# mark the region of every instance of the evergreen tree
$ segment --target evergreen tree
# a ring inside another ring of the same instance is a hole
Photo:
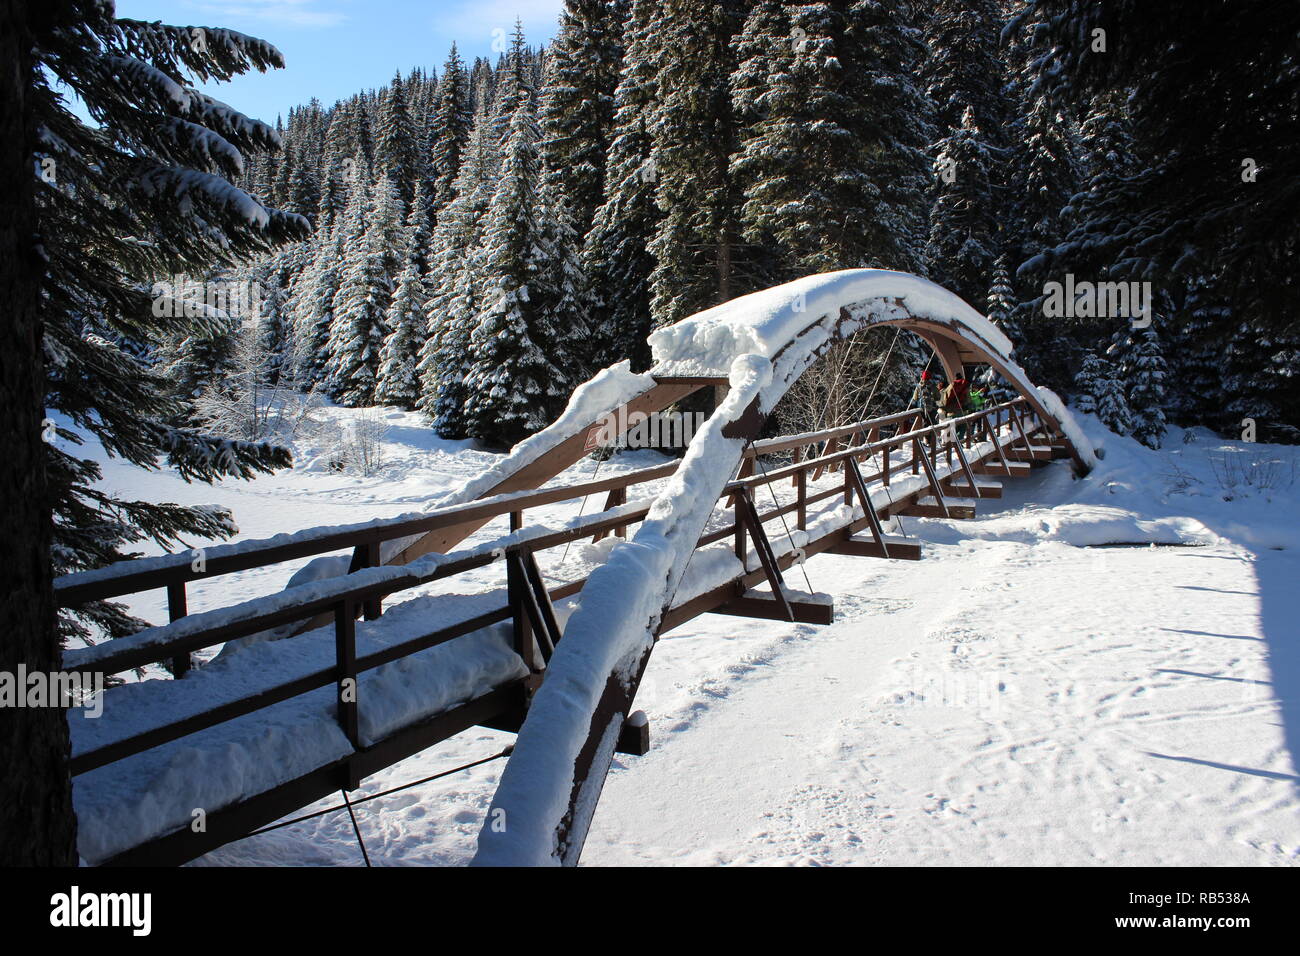
[[[387,314],[386,325],[389,330],[379,356],[378,383],[375,396],[376,403],[414,409],[420,393],[418,370],[419,355],[427,324],[424,308],[427,296],[419,267],[413,255],[400,277]]]
[[[585,236],[604,194],[603,180],[614,115],[614,99],[622,55],[622,22],[627,12],[627,3],[604,0],[566,0],[557,35],[548,52],[546,80],[540,117],[542,137],[539,146],[547,189],[569,207],[576,234]]]
[[[453,200],[440,212],[431,245],[427,338],[421,350],[419,407],[434,420],[434,427],[443,438],[463,438],[466,434],[465,404],[466,394],[465,379],[469,358],[470,334],[481,305],[484,271],[481,245],[483,222],[493,194],[494,158],[489,115],[482,109],[474,125],[455,184]]]
[[[872,104],[873,117],[860,146],[868,154],[867,174],[879,194],[872,212],[872,241],[864,264],[919,273],[924,259],[928,160],[924,149],[934,136],[930,103],[916,81],[926,50],[917,24],[918,12],[913,4],[896,0],[853,0],[848,4],[849,82],[855,85],[850,96]]]
[[[1106,363],[1108,374],[1098,377],[1095,394],[1096,415],[1104,424],[1118,435],[1127,435],[1132,430],[1133,424],[1132,414],[1125,397],[1123,384],[1115,374],[1113,368]]]
[[[655,263],[648,249],[660,216],[654,197],[657,177],[651,154],[651,140],[647,126],[656,93],[651,24],[656,0],[635,0],[626,26],[624,63],[615,95],[614,130],[606,162],[604,200],[596,212],[582,253],[589,282],[589,307],[594,321],[590,360],[599,369],[627,357],[638,371],[649,366],[650,356],[646,340],[650,330],[650,279]]]
[[[987,148],[998,153],[1006,144],[1005,131],[1012,111],[1006,97],[1005,62],[999,53],[1003,17],[999,0],[933,0],[925,27],[927,55],[921,72],[925,89],[934,106],[936,125],[941,135],[950,134],[963,126],[967,109],[973,112],[973,127],[981,131]]]
[[[1296,37],[1300,32],[1300,6],[1261,0],[1209,0],[1191,5],[1172,0],[1123,0],[1101,4],[1085,0],[1032,0],[1015,25],[1031,22],[1035,80],[1082,110],[1099,94],[1123,97],[1134,136],[1135,164],[1145,175],[1128,181],[1115,203],[1131,212],[1135,228],[1108,233],[1116,246],[1109,258],[1128,280],[1189,278],[1213,261],[1224,291],[1242,312],[1279,329],[1293,328],[1300,311],[1300,282],[1293,267],[1297,246],[1295,223],[1300,215],[1300,160],[1294,146],[1300,139],[1300,86]],[[1146,275],[1145,263],[1154,261],[1158,269]],[[1215,63],[1233,64],[1233,68],[1206,68]]]
[[[383,95],[375,144],[376,159],[379,173],[393,182],[404,201],[409,201],[412,195],[414,182],[422,171],[417,154],[414,126],[407,104],[405,89],[399,71]]]
[[[960,128],[940,142],[935,164],[935,197],[932,209],[927,261],[928,274],[936,282],[970,302],[977,302],[988,286],[988,277],[993,271],[996,258],[994,238],[997,229],[989,172],[994,163],[975,121],[974,108],[966,107]],[[1004,312],[1004,322],[1010,313]]]
[[[1133,437],[1149,447],[1159,449],[1166,430],[1166,421],[1164,411],[1164,382],[1166,375],[1166,366],[1159,340],[1153,326],[1142,330],[1138,338],[1132,367],[1126,370],[1129,405],[1134,414]]]
[[[866,264],[882,252],[875,234],[884,190],[873,181],[868,143],[875,145],[873,105],[863,94],[863,73],[846,4],[814,3],[791,9],[785,4],[771,0],[755,5],[735,43],[739,64],[732,82],[734,108],[744,130],[730,173],[744,185],[743,220],[746,240],[769,253],[771,280],[783,281],[807,274]]]
[[[391,281],[385,264],[389,254],[383,243],[384,227],[375,216],[377,206],[359,173],[354,178],[352,195],[342,228],[343,259],[340,270],[339,288],[332,301],[333,318],[328,343],[329,356],[325,370],[326,381],[332,396],[342,404],[355,407],[373,404],[381,347],[386,334],[386,312],[391,298]]]
[[[78,26],[42,37],[33,94],[42,135],[36,162],[49,161],[54,174],[38,192],[42,245],[48,266],[42,297],[45,349],[50,356],[45,403],[100,440],[108,454],[152,470],[165,463],[189,480],[246,477],[289,464],[285,449],[225,440],[186,426],[187,415],[163,377],[139,357],[138,346],[165,337],[218,331],[225,313],[204,307],[175,309],[164,278],[185,273],[198,278],[308,233],[307,219],[269,208],[229,181],[245,172],[244,154],[277,148],[277,133],[194,89],[193,83],[228,79],[241,72],[283,65],[279,53],[267,43],[230,31],[206,27],[201,45],[189,29],[113,18],[111,5],[77,3]],[[125,546],[145,538],[169,548],[188,536],[223,537],[234,531],[227,511],[121,500],[96,485],[102,474],[96,461],[74,457],[77,434],[64,430],[47,448],[54,513],[54,565],[59,573],[104,565],[130,556]],[[129,633],[141,625],[118,605],[96,603],[65,619],[64,634]],[[75,90],[94,125],[83,123],[55,85]]]
[[[522,98],[514,115],[499,178],[485,222],[482,259],[488,277],[483,290],[483,304],[470,337],[470,354],[465,380],[465,413],[469,434],[491,444],[509,445],[547,424],[554,411],[571,390],[570,369],[555,365],[553,350],[561,346],[560,330],[548,325],[538,281],[547,266],[548,253],[539,222],[539,179],[536,120],[530,104]]]
[[[309,250],[308,264],[295,287],[295,293],[289,305],[294,334],[296,371],[299,387],[309,389],[325,383],[331,330],[334,322],[334,300],[339,288],[343,229],[318,233]]]
[[[995,264],[992,284],[988,293],[986,317],[1012,342],[1013,351],[1009,357],[1015,358],[1021,334],[1014,316],[1014,292],[1010,279],[1005,257],[1000,257]],[[990,366],[981,376],[980,380],[992,402],[1003,402],[1013,399],[1017,391]]]
[[[437,91],[435,113],[431,123],[432,139],[429,152],[429,165],[431,188],[431,207],[435,215],[447,206],[454,196],[454,186],[461,163],[461,155],[469,134],[471,115],[467,75],[454,43],[443,69],[442,78]]]
[[[657,325],[670,324],[706,307],[729,300],[744,289],[746,283],[737,281],[739,189],[728,166],[736,141],[736,122],[731,110],[729,80],[736,66],[731,40],[741,29],[746,5],[738,0],[665,0],[654,8],[649,33],[654,48],[649,52],[658,81],[658,93],[647,123],[653,144],[652,161],[656,179],[656,201],[663,214],[649,248],[656,261],[651,278],[653,320]]]
[[[1113,375],[1111,365],[1092,351],[1088,351],[1083,363],[1074,380],[1075,390],[1072,403],[1076,410],[1083,413],[1098,412],[1098,395],[1104,392],[1107,382]]]

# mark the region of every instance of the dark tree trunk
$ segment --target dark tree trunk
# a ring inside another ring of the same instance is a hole
[[[29,672],[52,673],[61,666],[51,582],[51,522],[42,437],[44,380],[38,295],[44,265],[36,251],[34,128],[32,94],[34,23],[38,5],[25,0],[0,0],[0,299],[5,314],[0,319],[0,435],[0,538],[5,548],[0,567],[0,671],[15,675],[20,664]],[[64,710],[56,706],[6,708],[0,712],[0,865],[61,865],[77,863],[69,770],[69,734]]]

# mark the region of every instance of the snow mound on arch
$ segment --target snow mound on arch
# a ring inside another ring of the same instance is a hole
[[[852,269],[810,276],[731,300],[652,333],[650,340],[657,375],[726,377],[736,357],[752,353],[770,359],[811,324],[824,317],[838,315],[841,308],[851,308],[871,300],[898,299],[910,315],[965,327],[1006,358],[1014,345],[990,321],[956,295],[930,281],[911,274],[881,269]]]

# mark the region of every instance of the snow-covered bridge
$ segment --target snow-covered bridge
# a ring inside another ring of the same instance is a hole
[[[631,708],[657,637],[704,612],[829,624],[833,610],[827,597],[789,587],[782,573],[819,551],[899,560],[921,558],[917,542],[886,534],[885,521],[899,514],[973,518],[979,499],[1000,495],[999,478],[1025,473],[1034,461],[1068,456],[1081,473],[1094,464],[1077,428],[1054,394],[1035,388],[1010,358],[1011,342],[966,303],[924,279],[877,269],[818,275],[741,298],[653,333],[654,369],[635,375],[625,363],[606,370],[576,391],[562,417],[428,512],[353,526],[316,529],[174,555],[128,562],[59,579],[55,591],[64,606],[158,588],[167,588],[172,623],[65,655],[70,671],[112,674],[167,660],[179,678],[111,687],[98,720],[72,711],[74,789],[84,858],[93,863],[182,863],[478,724],[519,733],[479,842],[478,863],[576,863],[614,752],[645,752],[649,730]],[[1020,395],[952,422],[928,424],[916,408],[787,437],[759,438],[785,391],[834,344],[878,324],[907,328],[930,344],[950,379],[974,365],[991,365]],[[594,440],[707,387],[723,396],[679,462],[572,484],[547,484],[591,452]],[[186,583],[317,555],[284,592],[186,616]],[[544,581],[547,554],[587,538],[599,543],[589,572],[555,586]],[[536,520],[537,509],[605,494],[605,508],[556,523]],[[492,566],[502,570],[497,587],[463,587],[468,574]],[[189,654],[221,644],[224,652],[204,667],[189,668]]]

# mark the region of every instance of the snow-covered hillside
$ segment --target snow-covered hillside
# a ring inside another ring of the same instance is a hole
[[[1221,441],[1206,431],[1172,431],[1162,452],[1113,436],[1084,415],[1080,420],[1106,456],[1088,480],[1076,481],[1063,461],[1006,484],[1003,500],[982,502],[974,522],[902,518],[901,532],[926,540],[925,558],[919,564],[822,555],[806,565],[812,588],[835,595],[836,624],[823,628],[718,616],[698,617],[660,642],[636,703],[651,716],[652,752],[644,758],[619,758],[598,809],[582,861],[597,864],[813,863],[1254,864],[1295,862],[1300,853],[1300,625],[1300,474],[1296,449]],[[399,514],[448,492],[496,460],[496,455],[433,438],[421,416],[386,410],[385,465],[366,479],[305,467],[248,483],[188,486],[175,477],[107,463],[104,484],[124,496],[189,503],[219,502],[232,508],[243,537]],[[498,761],[364,805],[358,816],[370,856],[378,865],[467,862],[503,764]],[[336,813],[224,847],[199,863],[355,864],[362,860],[346,813]],[[498,752],[511,736],[476,729],[367,780],[362,791],[376,792]],[[290,566],[210,581],[192,589],[192,611],[280,589],[294,568]],[[165,619],[161,595],[144,595],[132,610],[156,622]],[[603,464],[601,474],[658,460],[643,451]],[[590,460],[559,480],[591,475]]]

